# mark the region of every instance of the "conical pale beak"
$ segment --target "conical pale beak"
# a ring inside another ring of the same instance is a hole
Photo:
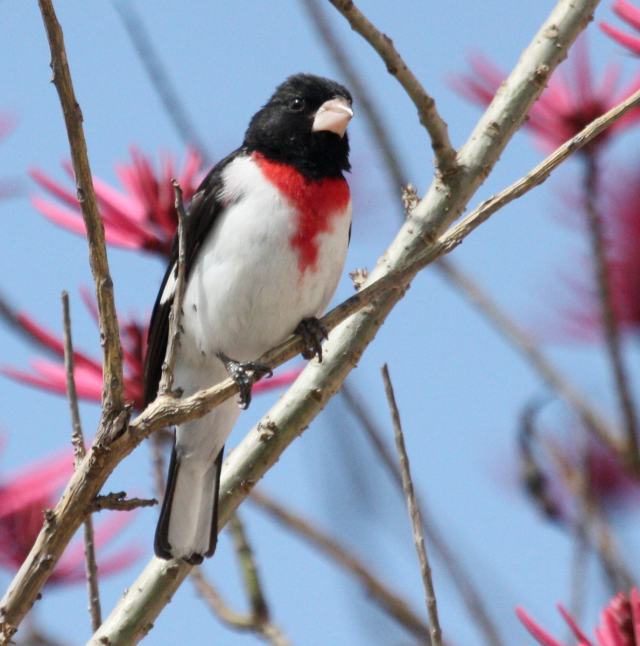
[[[343,98],[334,98],[323,103],[317,111],[315,115],[312,127],[312,132],[325,131],[329,131],[343,137],[350,121],[353,116],[353,111],[348,101]]]

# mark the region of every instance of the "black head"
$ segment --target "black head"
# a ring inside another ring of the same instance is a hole
[[[336,98],[341,106],[351,105],[352,99],[348,90],[341,85],[328,79],[308,74],[300,74],[290,77],[278,87],[266,105],[253,116],[246,133],[243,146],[251,152],[256,151],[273,160],[291,164],[306,176],[313,178],[340,176],[344,170],[350,170],[348,158],[349,146],[346,132],[342,135],[330,130],[313,131],[314,121],[319,109],[328,101]]]

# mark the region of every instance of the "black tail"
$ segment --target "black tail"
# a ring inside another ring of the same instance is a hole
[[[154,549],[156,556],[165,559],[171,559],[177,557],[169,539],[169,527],[174,504],[185,505],[189,504],[189,500],[175,501],[175,493],[180,470],[180,461],[174,444],[172,451],[169,468],[166,489],[155,534]],[[210,537],[208,547],[205,552],[195,552],[181,557],[188,562],[195,565],[200,564],[205,556],[209,557],[213,555],[217,545],[218,511],[218,504],[220,481],[224,449],[222,449],[215,460],[214,466],[215,472],[212,511],[208,512],[204,508],[200,513],[211,513],[212,517]],[[192,485],[201,487],[212,486],[207,482],[208,478],[203,477],[203,481]],[[180,513],[177,507],[176,513]]]

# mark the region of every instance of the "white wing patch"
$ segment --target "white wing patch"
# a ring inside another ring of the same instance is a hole
[[[174,264],[169,275],[161,296],[160,303],[161,305],[166,303],[170,299],[172,298],[175,292],[176,284],[176,268],[175,264]]]

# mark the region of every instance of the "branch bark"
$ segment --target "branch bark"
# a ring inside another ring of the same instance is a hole
[[[436,159],[436,167],[439,176],[447,185],[449,177],[458,171],[458,163],[455,151],[449,137],[447,125],[437,111],[434,99],[429,95],[395,48],[391,39],[385,34],[379,31],[357,7],[352,0],[329,0],[348,21],[352,29],[361,35],[376,51],[385,64],[389,73],[396,78],[412,101],[417,109],[420,122],[429,134]]]
[[[77,469],[86,453],[78,403],[78,398],[74,375],[74,366],[69,297],[67,292],[62,292],[64,342],[64,360],[66,376],[67,396],[69,401],[72,423],[72,443],[74,451],[75,468]],[[97,630],[102,622],[100,598],[92,516],[89,511],[84,521],[84,546],[90,618],[93,632]]]
[[[407,631],[423,640],[429,636],[429,627],[413,610],[408,602],[391,590],[385,582],[376,577],[361,559],[338,541],[316,527],[300,515],[293,513],[275,500],[261,491],[253,490],[250,500],[280,523],[316,547],[321,553],[329,558],[345,571],[357,578],[366,591],[368,596]]]
[[[387,364],[383,364],[382,374],[386,396],[391,415],[396,447],[398,455],[402,479],[402,485],[412,526],[414,542],[420,566],[420,571],[425,593],[425,599],[430,625],[430,639],[432,646],[442,646],[442,632],[438,616],[437,603],[430,564],[425,546],[423,524],[419,508],[416,500],[408,456],[406,449],[400,416]]]
[[[123,383],[122,354],[112,281],[110,274],[106,249],[104,228],[97,204],[82,124],[83,116],[75,95],[67,58],[62,30],[55,13],[51,0],[38,0],[49,43],[51,56],[52,81],[56,88],[62,108],[70,146],[73,168],[77,186],[77,198],[81,208],[87,234],[90,264],[95,284],[99,315],[100,337],[103,350],[103,416],[116,416],[123,407]]]

